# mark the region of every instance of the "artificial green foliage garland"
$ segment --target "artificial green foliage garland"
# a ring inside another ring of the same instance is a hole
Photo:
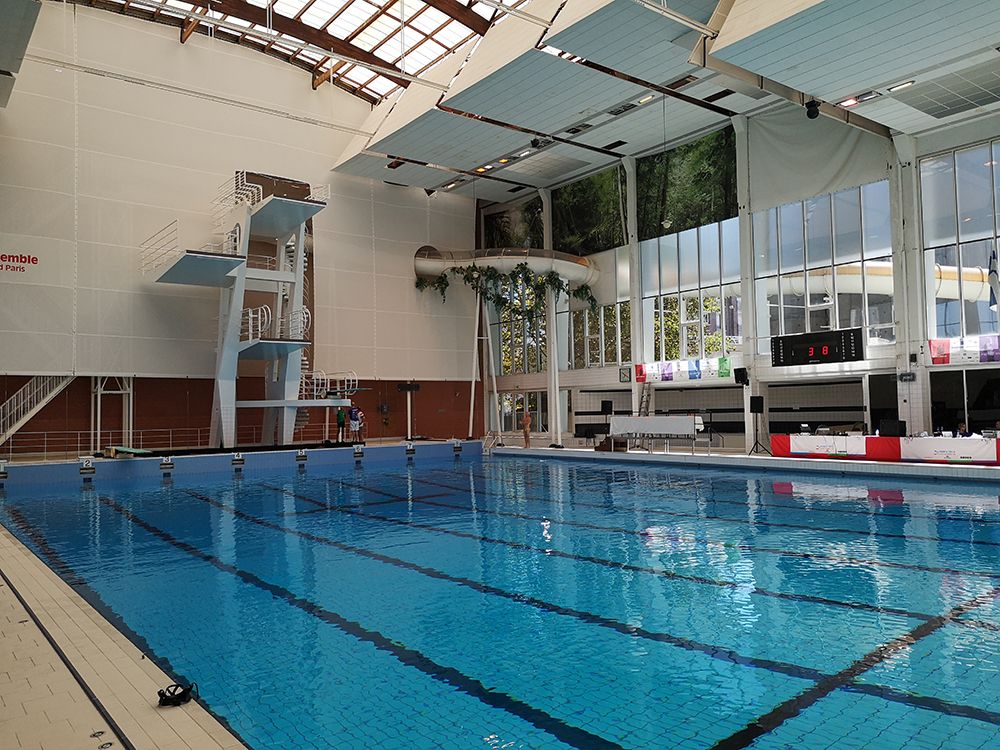
[[[544,305],[545,293],[548,289],[552,289],[557,297],[564,293],[576,299],[586,302],[592,311],[597,310],[597,301],[588,285],[584,284],[572,289],[555,271],[550,271],[543,275],[536,274],[530,270],[527,264],[522,262],[516,265],[509,273],[505,274],[490,266],[478,266],[474,265],[454,267],[434,278],[418,277],[416,281],[416,288],[420,290],[431,288],[439,292],[444,302],[449,284],[449,274],[458,277],[484,299],[493,303],[499,311],[511,305],[504,288],[511,288],[521,284],[533,292],[537,306]]]

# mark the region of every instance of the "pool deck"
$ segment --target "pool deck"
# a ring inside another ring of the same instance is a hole
[[[631,450],[627,452],[605,452],[587,448],[529,448],[504,446],[492,448],[492,455],[546,458],[557,458],[595,462],[631,462],[667,465],[674,464],[720,468],[829,473],[844,475],[863,475],[875,477],[901,477],[946,480],[991,481],[1000,483],[1000,466],[985,466],[920,463],[898,463],[852,460],[774,457],[765,455],[749,456],[741,453],[727,452],[709,454],[684,452],[650,453],[645,450]]]
[[[161,709],[156,706],[157,690],[174,681],[7,530],[0,526],[0,735],[0,748],[7,750],[72,750],[76,748],[134,748],[138,750],[225,750],[246,746],[202,706],[193,701],[184,706]],[[78,674],[74,675],[49,640],[46,631]],[[107,714],[103,717],[92,697]],[[89,697],[80,681],[92,692]]]

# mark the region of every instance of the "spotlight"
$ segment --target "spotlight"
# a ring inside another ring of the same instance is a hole
[[[804,106],[806,111],[806,115],[808,119],[818,119],[820,112],[820,102],[812,98],[811,100],[807,101]]]
[[[535,138],[531,139],[530,144],[532,148],[537,149],[541,147],[541,140],[538,138]]]

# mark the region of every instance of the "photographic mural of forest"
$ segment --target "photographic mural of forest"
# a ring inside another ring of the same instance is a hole
[[[637,203],[639,240],[645,240],[724,220],[737,215],[735,135],[730,126],[687,144],[637,160]],[[556,250],[583,256],[620,246],[625,243],[625,178],[623,169],[618,165],[553,190],[553,239]],[[541,199],[536,198],[485,217],[486,247],[543,247]]]

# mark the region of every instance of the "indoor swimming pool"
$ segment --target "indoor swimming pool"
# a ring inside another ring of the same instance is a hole
[[[9,491],[0,504],[0,521],[179,680],[197,682],[203,702],[253,748],[424,749],[582,748],[705,749],[996,748],[1000,738],[1000,485],[546,460],[462,458],[230,478],[207,475],[161,483]]]

